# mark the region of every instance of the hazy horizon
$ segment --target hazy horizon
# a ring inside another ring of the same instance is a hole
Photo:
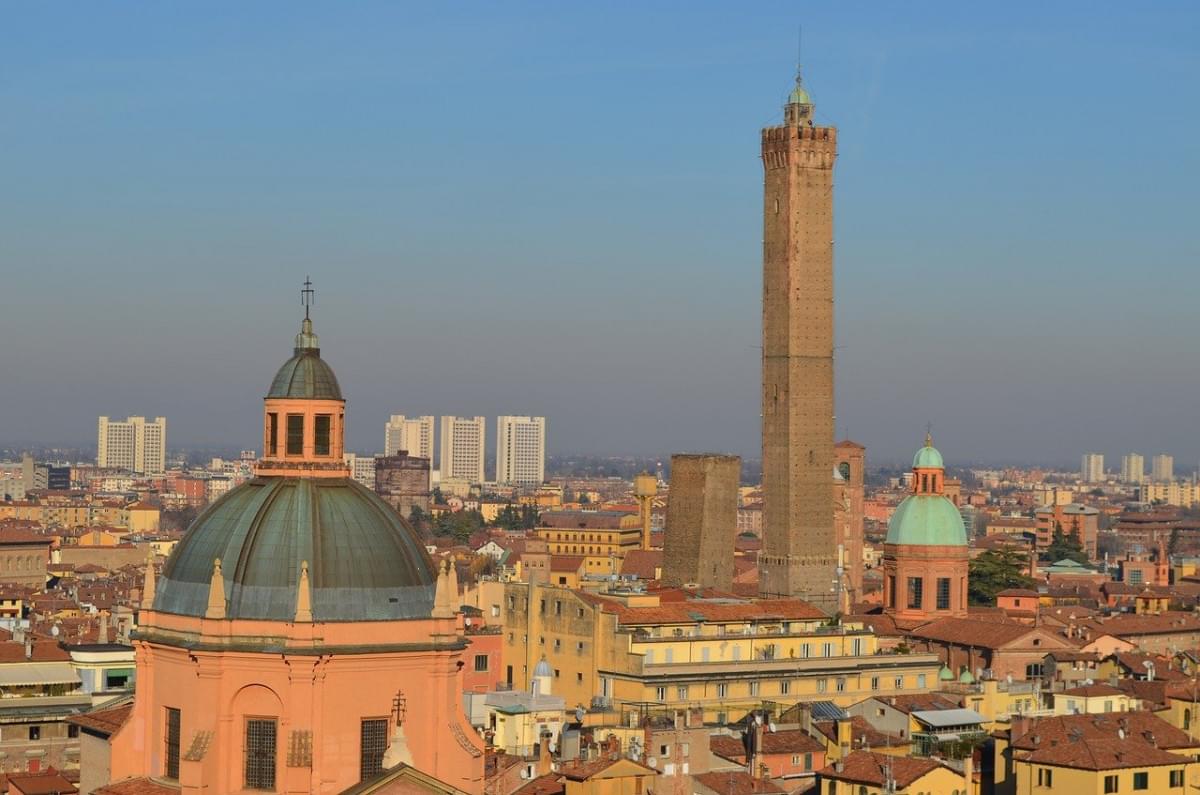
[[[299,282],[312,275],[316,332],[347,397],[348,448],[379,450],[388,414],[485,415],[491,444],[497,414],[544,414],[550,453],[659,456],[673,451],[722,450],[758,459],[761,292],[759,128],[778,122],[795,67],[795,24],[804,22],[804,75],[821,123],[840,128],[836,186],[837,433],[864,443],[873,461],[904,461],[921,442],[928,421],[949,466],[972,461],[1078,463],[1081,453],[1103,451],[1110,471],[1124,452],[1173,453],[1179,475],[1200,461],[1200,430],[1193,421],[1200,370],[1194,335],[1198,150],[1192,139],[1200,111],[1184,89],[1200,76],[1200,8],[1188,3],[829,6],[788,3],[458,7],[364,3],[347,6],[289,3],[75,7],[13,6],[0,39],[0,144],[7,155],[0,211],[4,408],[0,440],[95,445],[96,416],[166,415],[169,446],[258,447],[261,399],[300,325]]]

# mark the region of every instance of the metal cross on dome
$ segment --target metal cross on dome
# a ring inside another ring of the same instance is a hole
[[[395,725],[402,725],[406,712],[406,700],[402,690],[398,690],[393,699],[393,712]]]
[[[301,292],[302,299],[302,303],[305,308],[305,318],[309,320],[309,308],[314,302],[314,298],[315,292],[312,288],[312,283],[310,277],[306,276],[304,287]]]

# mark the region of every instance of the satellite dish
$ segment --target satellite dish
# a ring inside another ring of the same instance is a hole
[[[60,633],[60,628],[57,624],[52,627],[50,631],[52,636],[57,637]]]
[[[648,757],[647,762],[648,766],[652,768],[657,768],[657,757]]]
[[[770,732],[773,733],[777,731],[775,722],[771,722],[768,726]]]

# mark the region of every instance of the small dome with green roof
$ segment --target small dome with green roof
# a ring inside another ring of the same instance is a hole
[[[962,684],[975,684],[975,677],[970,673],[969,669],[964,666],[958,680]]]
[[[955,677],[952,670],[947,665],[943,665],[939,672],[939,681],[953,681]]]
[[[957,507],[944,494],[944,464],[940,453],[933,447],[931,436],[927,434],[924,445],[914,457],[914,470],[938,470],[933,472],[915,472],[913,482],[914,492],[898,505],[889,523],[885,544],[936,546],[967,546],[967,539],[963,518]]]
[[[885,544],[949,546],[967,546],[966,532],[961,515],[951,501],[941,494],[913,494],[906,498],[895,511],[889,523]]]
[[[913,459],[913,468],[944,468],[944,464],[943,459],[940,453],[932,444],[931,434],[927,434],[924,446],[918,450]]]
[[[811,97],[803,86],[798,80],[795,86],[789,95],[788,104],[795,104],[812,105]]]

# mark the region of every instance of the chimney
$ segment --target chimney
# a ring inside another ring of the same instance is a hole
[[[550,733],[544,732],[540,735],[539,748],[539,752],[536,767],[536,774],[539,776],[550,773],[552,769],[552,760],[549,749],[550,741]]]
[[[973,781],[974,773],[974,750],[970,753],[968,753],[964,759],[964,768],[965,792],[969,793],[974,791]]]
[[[848,718],[843,719],[838,719],[835,724],[837,740],[839,748],[839,759],[843,759],[850,754],[852,743],[852,721]]]

